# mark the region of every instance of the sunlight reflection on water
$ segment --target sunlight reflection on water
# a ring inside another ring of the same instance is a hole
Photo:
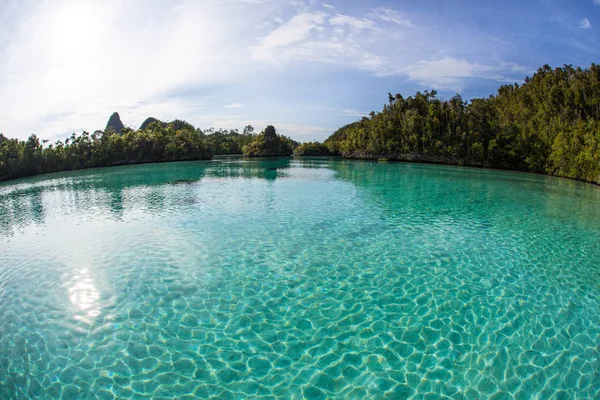
[[[533,175],[437,166],[336,161],[231,159],[224,161],[177,163],[111,168],[59,174],[0,185],[0,398],[183,398],[249,398],[267,396],[283,398],[533,398],[597,398],[600,391],[600,312],[599,272],[600,246],[600,190],[590,185]]]
[[[84,316],[95,317],[100,314],[100,307],[98,303],[100,299],[100,293],[94,283],[88,269],[84,267],[76,271],[71,280],[72,285],[69,289],[69,298],[74,307],[76,307]]]

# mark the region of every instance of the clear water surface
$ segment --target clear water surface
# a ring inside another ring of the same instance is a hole
[[[357,161],[223,158],[211,161],[131,166],[49,175],[0,185],[0,398],[174,398],[356,398],[551,399],[600,399],[600,187],[542,176],[463,168],[407,164],[382,164]]]

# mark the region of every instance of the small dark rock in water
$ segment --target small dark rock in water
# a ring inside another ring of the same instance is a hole
[[[168,183],[172,184],[191,184],[196,182],[196,180],[188,179],[180,179],[178,180],[176,180]]]
[[[119,116],[118,112],[114,112],[109,119],[106,126],[106,131],[111,130],[112,130],[119,135],[124,128],[124,126]]]

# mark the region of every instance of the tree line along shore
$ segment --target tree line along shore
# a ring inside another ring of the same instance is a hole
[[[201,130],[184,121],[163,122],[150,117],[136,130],[124,127],[116,113],[111,116],[105,130],[72,136],[64,141],[49,144],[32,135],[26,140],[8,139],[0,133],[0,181],[44,173],[116,165],[172,161],[208,159],[215,155],[242,154],[251,157],[280,156],[338,156],[361,159],[378,159],[485,167],[546,174],[600,184],[600,66],[593,64],[587,69],[566,66],[553,69],[546,64],[521,84],[504,85],[492,96],[464,101],[459,94],[447,100],[438,98],[436,91],[424,91],[405,98],[400,94],[388,94],[388,100],[382,110],[340,128],[322,143],[312,142],[301,144],[276,132],[271,124],[258,134],[250,124],[240,133],[236,130]]]

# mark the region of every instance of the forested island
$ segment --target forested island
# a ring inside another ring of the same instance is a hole
[[[593,64],[587,69],[566,66],[553,69],[546,64],[522,84],[502,85],[495,95],[466,102],[458,94],[448,100],[438,99],[436,91],[424,91],[405,98],[400,94],[388,94],[388,102],[383,109],[337,130],[323,143],[313,142],[301,144],[278,134],[271,125],[257,135],[249,124],[240,134],[237,130],[201,130],[182,120],[164,122],[152,117],[144,121],[138,130],[124,127],[117,113],[112,114],[104,131],[86,132],[49,145],[32,134],[27,141],[6,138],[0,133],[0,181],[43,173],[106,166],[169,161],[210,159],[213,155],[242,154],[250,157],[275,156],[321,156],[336,155],[348,158],[393,160],[488,167],[546,174],[596,183],[600,183],[600,67]]]
[[[105,131],[100,129],[91,134],[84,132],[80,135],[72,134],[70,138],[51,144],[46,140],[41,141],[36,135],[32,135],[25,141],[7,138],[0,133],[0,180],[5,180],[47,173],[97,167],[160,162],[210,159],[215,155],[231,155],[262,156],[291,155],[294,147],[300,144],[287,137],[278,135],[273,126],[268,126],[263,133],[255,134],[252,125],[246,126],[241,134],[236,130],[217,130],[211,129],[203,131],[185,121],[179,120],[164,122],[152,117],[145,120],[138,130],[124,127],[117,112],[109,118]]]
[[[333,153],[329,149],[325,144],[321,143],[314,141],[316,142],[310,142],[304,143],[298,146],[294,150],[294,156],[326,156],[335,155],[338,153],[336,149]],[[335,149],[335,145],[331,148]]]
[[[270,124],[266,129],[243,148],[243,154],[246,156],[256,157],[277,156],[291,156],[299,143],[292,140],[290,138],[278,135],[275,128]]]
[[[474,99],[467,103],[458,94],[449,100],[438,100],[435,91],[426,91],[407,98],[399,94],[389,95],[388,102],[381,112],[373,112],[367,117],[338,129],[324,143],[329,152],[350,158],[381,159],[488,167],[546,174],[596,183],[600,183],[600,67],[593,64],[588,70],[569,66],[553,69],[545,65],[523,84],[504,85],[500,87],[497,94],[483,99]]]

